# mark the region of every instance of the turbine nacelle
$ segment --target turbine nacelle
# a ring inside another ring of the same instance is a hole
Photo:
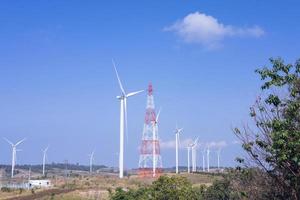
[[[187,146],[187,148],[190,148],[188,149],[192,148],[194,143],[189,143]]]
[[[197,137],[194,142],[193,145],[193,146],[197,146],[198,144],[199,137]]]
[[[179,134],[182,133],[183,129],[184,128],[176,128],[175,130],[175,134]]]

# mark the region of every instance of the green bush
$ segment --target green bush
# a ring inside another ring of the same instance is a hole
[[[130,189],[117,188],[114,193],[110,192],[110,200],[142,200],[146,199],[153,200],[166,200],[170,199],[175,200],[187,200],[185,199],[194,200],[202,199],[203,188],[193,188],[191,183],[187,179],[183,177],[173,177],[161,176],[158,180],[154,181],[151,186],[141,187],[138,190]]]
[[[11,192],[11,189],[7,187],[2,187],[1,190],[1,192]]]

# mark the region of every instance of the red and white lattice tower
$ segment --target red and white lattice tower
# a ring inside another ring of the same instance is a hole
[[[142,142],[140,150],[139,167],[139,177],[158,177],[162,172],[162,161],[160,153],[160,147],[158,133],[158,119],[155,112],[155,108],[153,94],[153,88],[151,82],[148,87],[147,103],[145,119],[143,131]]]

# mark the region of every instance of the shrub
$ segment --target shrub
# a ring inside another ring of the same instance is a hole
[[[7,187],[2,187],[1,190],[1,192],[11,192],[11,189]]]

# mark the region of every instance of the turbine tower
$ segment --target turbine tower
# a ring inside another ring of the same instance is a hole
[[[153,87],[151,82],[148,87],[148,91],[147,100],[145,120],[144,125],[142,138],[142,142],[140,150],[139,167],[139,177],[157,177],[161,175],[162,169],[162,161],[160,153],[160,148],[158,132],[158,126],[160,110],[156,116],[155,109],[153,93]]]
[[[124,122],[125,120],[126,130],[127,128],[127,98],[135,95],[144,91],[142,90],[136,92],[132,92],[127,94],[124,89],[118,74],[114,61],[112,59],[112,62],[118,81],[121,92],[121,95],[116,98],[120,100],[120,144],[119,163],[119,178],[123,178],[124,172],[124,135],[125,129]]]
[[[92,152],[89,156],[90,172],[90,175],[92,173],[92,169],[94,158],[94,151],[92,151]]]
[[[176,125],[175,133],[175,137],[176,151],[176,174],[180,173],[179,172],[178,167],[178,160],[179,162],[178,155],[179,141],[179,136],[183,129],[181,127],[180,129],[176,127],[178,126]]]
[[[44,177],[45,175],[45,166],[46,158],[47,154],[46,156],[49,146],[47,146],[43,151],[42,149],[43,155],[43,162],[42,173]]]
[[[14,176],[14,170],[16,162],[16,153],[18,150],[17,151],[17,146],[23,142],[26,138],[23,139],[19,141],[15,144],[14,144],[10,141],[8,139],[4,138],[4,140],[6,140],[12,147],[12,163],[11,174],[11,178],[15,177]]]

